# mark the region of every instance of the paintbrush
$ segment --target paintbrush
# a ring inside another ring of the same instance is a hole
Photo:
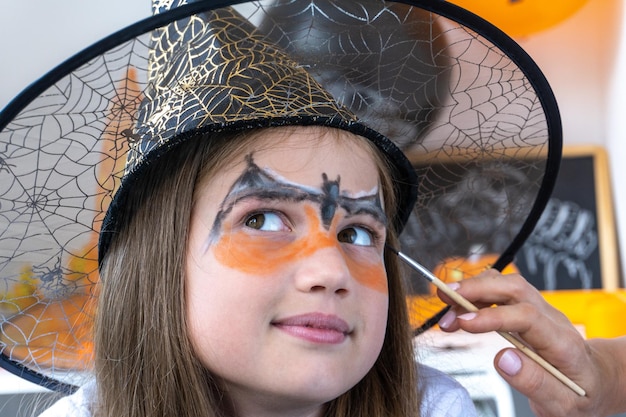
[[[388,246],[387,247],[393,252],[404,262],[419,273],[459,305],[468,311],[473,312],[478,311],[478,308],[443,282],[422,265],[403,253]],[[499,331],[497,333],[538,364],[568,387],[581,396],[585,396],[587,392],[556,368],[532,350],[511,333]]]

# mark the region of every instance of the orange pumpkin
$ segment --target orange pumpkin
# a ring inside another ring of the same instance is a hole
[[[432,273],[444,282],[457,282],[476,275],[492,267],[498,259],[499,256],[495,254],[485,254],[467,257],[454,257],[446,259],[434,268]],[[502,271],[503,274],[515,273],[519,272],[514,264],[508,264]]]
[[[475,255],[468,257],[454,257],[446,259],[436,266],[433,270],[433,274],[445,283],[456,282],[476,275],[492,267],[499,257],[495,254],[485,254],[481,255]],[[427,294],[409,296],[407,300],[409,311],[409,317],[413,328],[417,328],[428,319],[447,306],[436,294],[436,287],[430,286],[431,291]],[[519,272],[515,265],[509,264],[501,271],[505,274]]]

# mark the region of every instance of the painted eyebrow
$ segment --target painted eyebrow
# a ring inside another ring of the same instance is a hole
[[[355,198],[344,196],[340,197],[339,202],[339,206],[345,210],[348,214],[348,216],[354,216],[364,214],[373,218],[382,225],[386,227],[387,225],[387,217],[384,213],[380,199],[377,193],[371,195]]]
[[[321,209],[321,216],[326,226],[328,226],[337,207],[341,207],[351,216],[363,214],[370,216],[386,228],[387,221],[377,190],[369,194],[357,197],[351,197],[344,195],[339,192],[340,179],[329,181],[326,174],[322,174],[323,183],[321,189],[294,184],[276,177],[266,170],[261,169],[254,162],[251,154],[246,156],[247,167],[238,179],[234,182],[222,203],[211,230],[210,241],[217,237],[224,218],[230,213],[237,203],[249,199],[298,202],[309,201],[319,204]]]

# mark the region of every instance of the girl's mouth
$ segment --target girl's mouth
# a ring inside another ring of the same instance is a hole
[[[289,317],[272,322],[273,326],[291,335],[308,341],[313,343],[326,344],[338,344],[343,342],[351,333],[350,328],[346,321],[334,315],[329,315],[321,313],[308,313]]]

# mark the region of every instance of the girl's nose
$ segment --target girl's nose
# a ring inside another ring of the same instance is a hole
[[[332,246],[319,249],[306,258],[301,260],[296,272],[296,286],[300,291],[307,292],[325,292],[332,293],[344,296],[348,294],[351,286],[352,278],[345,256],[342,250],[339,246]]]

